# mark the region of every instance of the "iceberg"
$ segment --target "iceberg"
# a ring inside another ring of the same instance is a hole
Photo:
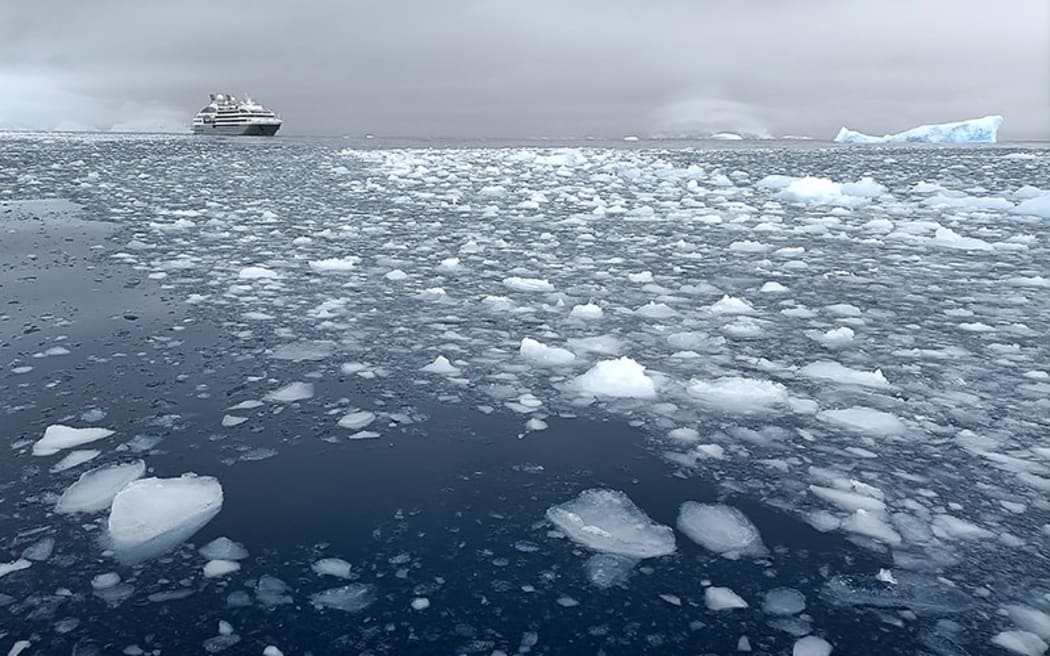
[[[1003,120],[1003,116],[992,115],[979,118],[947,123],[922,125],[899,133],[875,136],[865,134],[842,127],[834,139],[835,142],[856,144],[885,143],[995,143],[997,139],[997,132]]]
[[[131,482],[114,496],[107,526],[111,546],[118,560],[131,565],[162,554],[175,548],[205,525],[220,511],[223,501],[223,490],[218,480],[212,477],[188,474],[178,478],[146,478]]]

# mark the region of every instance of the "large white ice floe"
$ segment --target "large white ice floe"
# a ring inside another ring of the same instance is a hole
[[[88,513],[102,511],[109,507],[116,494],[128,484],[144,475],[146,470],[146,464],[141,460],[132,462],[101,467],[83,473],[76,482],[69,486],[60,497],[56,505],[57,513]]]
[[[33,455],[41,456],[52,455],[64,449],[96,441],[113,435],[114,431],[98,427],[76,428],[59,424],[47,426],[43,437],[32,445]]]
[[[512,276],[504,279],[503,283],[508,288],[516,291],[533,292],[542,292],[553,291],[554,287],[549,281],[545,279]]]
[[[739,510],[731,506],[723,504],[708,504],[689,501],[681,505],[677,522],[678,529],[696,543],[729,559],[736,559],[742,557],[761,557],[768,553],[757,527]]]
[[[314,396],[314,387],[313,383],[303,382],[292,382],[272,392],[268,393],[265,397],[268,401],[284,403],[290,403],[309,399]]]
[[[796,177],[780,175],[770,175],[757,182],[757,187],[774,190],[776,199],[799,205],[826,205],[852,207],[867,204],[887,191],[886,187],[869,178],[865,178],[852,182],[839,183],[826,178],[812,176]]]
[[[123,562],[139,562],[164,553],[178,546],[211,520],[221,509],[223,501],[223,490],[217,478],[187,474],[177,478],[148,478],[135,481],[123,488],[114,498],[107,524],[109,543],[117,558]]]
[[[632,398],[646,399],[656,397],[656,387],[652,378],[646,374],[646,367],[628,357],[624,356],[617,359],[600,361],[585,373],[574,379],[575,389],[581,393],[599,397]]]
[[[997,132],[1003,121],[1002,116],[990,115],[984,117],[940,124],[925,124],[899,133],[874,136],[858,132],[842,127],[834,139],[835,142],[864,144],[879,143],[902,143],[911,142],[934,143],[994,143],[997,139]]]
[[[546,513],[547,518],[572,540],[595,551],[637,558],[648,558],[672,554],[675,550],[675,538],[672,528],[655,523],[622,492],[609,489],[596,488],[583,491],[574,499],[549,508]]]

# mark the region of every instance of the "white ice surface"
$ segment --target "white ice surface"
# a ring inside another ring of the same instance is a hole
[[[666,555],[675,552],[675,540],[672,528],[655,523],[622,492],[608,489],[590,489],[582,492],[574,499],[547,509],[547,518],[566,534],[570,539],[595,551],[639,558],[647,558]]]

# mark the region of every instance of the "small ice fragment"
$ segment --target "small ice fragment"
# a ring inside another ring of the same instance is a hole
[[[6,656],[19,656],[27,649],[32,645],[31,641],[27,640],[19,640],[14,643],[8,652]]]
[[[110,588],[120,583],[121,578],[117,572],[109,572],[94,576],[91,581],[91,587],[95,590],[102,590]]]
[[[558,347],[549,346],[529,337],[525,337],[521,341],[519,352],[522,358],[534,364],[553,367],[572,364],[576,358],[575,354],[568,350]]]
[[[276,402],[289,403],[308,399],[314,397],[314,384],[306,382],[293,382],[265,395],[267,400]]]
[[[284,656],[283,652],[277,647],[272,645],[269,645],[264,648],[263,653],[262,651],[263,656]]]
[[[775,588],[768,591],[764,594],[762,607],[764,612],[774,615],[781,616],[788,616],[800,613],[806,608],[805,596],[797,590],[790,588]]]
[[[570,318],[585,320],[595,320],[603,317],[603,311],[601,307],[592,303],[582,304],[574,305],[569,314]]]
[[[535,278],[513,277],[504,278],[503,284],[510,289],[518,291],[535,292],[540,292],[553,291],[554,287],[548,280]]]
[[[207,578],[218,578],[237,571],[241,569],[240,563],[230,560],[214,559],[207,562],[203,568],[203,575]]]
[[[40,456],[52,455],[64,449],[99,440],[113,435],[114,431],[108,429],[95,427],[83,428],[77,428],[56,424],[47,427],[43,437],[34,444],[32,450],[33,455]]]
[[[240,560],[248,558],[249,552],[244,546],[225,537],[219,537],[201,547],[198,551],[205,559],[212,560]]]
[[[733,376],[707,381],[693,378],[689,383],[687,389],[689,395],[712,409],[738,414],[763,413],[786,407],[790,399],[787,389],[779,383],[773,381]]]
[[[311,603],[318,609],[327,608],[349,612],[358,612],[366,608],[373,603],[376,597],[375,586],[359,583],[353,583],[341,587],[333,588],[316,593],[311,596]]]
[[[706,504],[690,501],[681,504],[677,523],[678,529],[698,544],[727,558],[732,559],[743,557],[761,557],[768,553],[757,528],[739,509],[723,504]]]
[[[313,571],[319,575],[327,575],[342,578],[349,578],[351,571],[351,564],[343,559],[335,558],[323,558],[313,563],[311,567]]]
[[[338,425],[343,428],[356,431],[364,428],[374,422],[376,418],[375,414],[369,411],[359,411],[346,414],[339,420]]]
[[[745,300],[727,295],[724,295],[719,301],[708,307],[709,311],[715,314],[725,314],[729,315],[742,314],[755,314],[755,308]]]
[[[0,579],[10,573],[26,569],[32,565],[32,561],[25,558],[20,558],[20,559],[7,563],[0,563]]]
[[[883,389],[888,389],[892,387],[879,369],[869,372],[850,368],[833,361],[818,361],[800,368],[799,374],[809,378],[832,381],[837,383]]]
[[[812,635],[801,638],[794,643],[792,652],[792,656],[829,656],[833,651],[832,645],[822,638]]]
[[[44,537],[25,548],[22,552],[21,558],[36,562],[40,562],[48,560],[53,552],[56,540],[52,537]]]
[[[313,260],[309,262],[310,268],[317,272],[344,272],[352,270],[360,262],[360,258],[355,256],[349,256],[341,258],[329,258],[318,260]]]
[[[428,598],[424,597],[418,597],[413,599],[411,603],[411,609],[419,611],[424,610],[430,607],[430,602]]]
[[[279,278],[279,275],[275,272],[267,268],[255,266],[249,266],[241,269],[238,274],[238,278],[242,280],[274,279]]]
[[[455,375],[460,373],[459,369],[452,365],[450,361],[443,355],[438,355],[433,362],[421,368],[420,371],[444,375]]]
[[[227,414],[222,417],[221,423],[222,427],[234,427],[243,423],[247,421],[247,418]]]
[[[705,591],[705,604],[709,610],[716,611],[746,608],[749,606],[747,602],[728,587],[708,587]]]

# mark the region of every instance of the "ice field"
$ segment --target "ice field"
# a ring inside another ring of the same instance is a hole
[[[2,135],[0,144],[0,414],[8,454],[0,460],[0,653],[496,654],[1043,654],[1050,636],[1050,153],[1040,147],[853,146],[781,142],[672,149],[648,147],[370,148],[337,140],[207,140],[184,137]]]

